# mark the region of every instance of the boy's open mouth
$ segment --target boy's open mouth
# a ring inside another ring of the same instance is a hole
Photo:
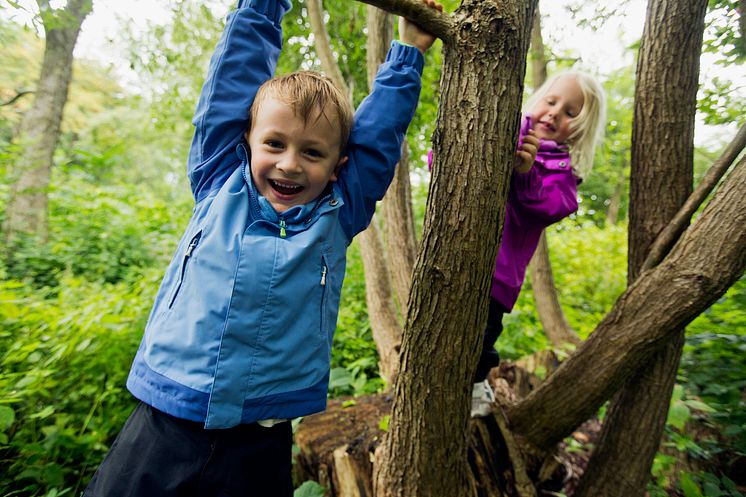
[[[303,186],[292,183],[282,182],[272,179],[268,179],[268,183],[274,190],[283,195],[293,195],[301,192],[304,188]]]

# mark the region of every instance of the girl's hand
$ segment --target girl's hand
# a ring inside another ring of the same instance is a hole
[[[516,154],[516,159],[514,169],[517,172],[523,174],[529,172],[536,158],[539,145],[539,139],[533,129],[531,128],[523,138],[522,143]]]
[[[423,55],[434,43],[435,37],[431,34],[421,28],[416,24],[401,16],[399,22],[399,37],[402,42],[417,47]],[[443,10],[443,6],[435,0],[422,0],[427,6],[440,12]]]

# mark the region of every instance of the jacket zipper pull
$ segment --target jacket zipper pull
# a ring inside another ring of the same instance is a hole
[[[286,229],[285,231],[286,225],[284,219],[280,219],[280,224],[279,222],[280,230],[280,236],[281,238],[285,238],[286,236]]]
[[[320,284],[321,286],[325,286],[326,282],[327,267],[323,265],[321,279]]]
[[[186,258],[191,257],[193,251],[197,244],[197,241],[196,236],[190,243],[190,244],[187,249],[185,255]]]

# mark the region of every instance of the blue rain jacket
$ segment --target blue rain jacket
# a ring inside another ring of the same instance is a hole
[[[372,92],[358,108],[346,155],[350,158],[338,177],[316,201],[278,214],[254,187],[250,171],[250,152],[242,137],[248,126],[248,111],[259,85],[272,76],[281,47],[280,20],[290,5],[287,0],[240,0],[237,10],[229,15],[225,30],[212,58],[193,121],[195,132],[188,160],[188,173],[195,200],[193,215],[161,283],[126,385],[135,397],[170,415],[204,423],[206,428],[226,428],[263,419],[299,417],[325,409],[333,333],[335,329],[346,262],[346,249],[355,234],[365,229],[391,181],[407,127],[415,111],[419,95],[423,58],[418,49],[394,43],[378,74]]]

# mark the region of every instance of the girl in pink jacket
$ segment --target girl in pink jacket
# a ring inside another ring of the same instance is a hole
[[[486,379],[490,370],[499,364],[500,356],[493,346],[502,331],[502,316],[511,311],[518,297],[528,264],[535,251],[542,231],[547,227],[561,220],[577,210],[577,185],[591,168],[596,144],[602,135],[605,118],[605,96],[602,88],[592,76],[578,72],[562,72],[547,80],[525,104],[527,112],[522,122],[518,150],[507,201],[503,233],[492,281],[488,320],[472,393],[472,417],[484,416],[490,413],[494,395]]]

